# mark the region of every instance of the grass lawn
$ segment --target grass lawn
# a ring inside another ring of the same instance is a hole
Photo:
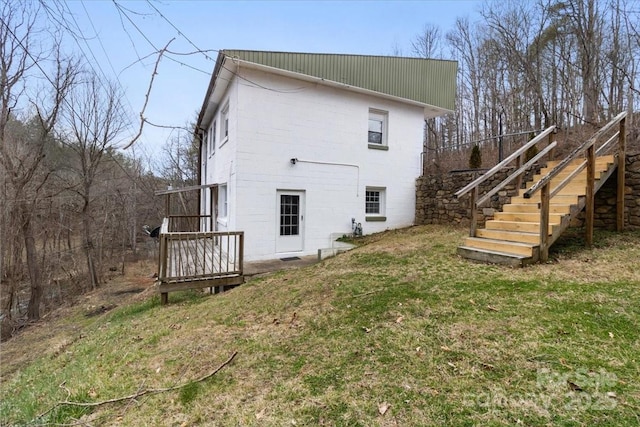
[[[243,425],[429,426],[433,425],[620,426],[640,424],[640,232],[596,232],[594,249],[583,249],[581,236],[571,233],[552,248],[552,263],[518,269],[467,262],[454,254],[467,230],[442,226],[422,226],[365,237],[357,249],[304,269],[277,273],[255,280],[226,293],[214,296],[196,292],[172,294],[170,306],[160,306],[156,295],[87,319],[82,309],[39,328],[68,331],[65,340],[48,339],[59,344],[40,347],[37,355],[17,366],[5,358],[20,345],[26,351],[36,345],[37,327],[2,345],[0,425],[70,424],[152,426]],[[177,389],[91,408],[54,404],[59,401],[96,402],[133,394],[144,389],[183,386]],[[233,361],[205,381],[194,381],[221,365],[234,351],[238,353]]]

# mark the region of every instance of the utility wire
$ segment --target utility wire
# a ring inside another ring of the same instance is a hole
[[[206,53],[207,51],[202,50],[197,46],[178,28],[167,18],[150,2],[152,1],[147,0],[147,2],[151,8],[155,10],[160,16],[162,18],[172,27],[177,31],[180,36],[181,36],[197,50],[198,52],[204,54],[205,58],[211,61],[215,61]],[[218,50],[212,49],[208,51],[211,51],[218,52]]]

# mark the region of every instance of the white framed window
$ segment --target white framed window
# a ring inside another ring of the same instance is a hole
[[[221,184],[218,188],[218,219],[226,219],[228,215],[228,205],[227,184]]]
[[[221,145],[225,143],[228,139],[229,135],[229,104],[227,103],[223,108],[221,114],[221,120],[220,118],[221,124]]]
[[[369,148],[380,149],[388,149],[387,139],[388,127],[388,112],[374,109],[369,109],[368,130],[368,144]]]
[[[208,144],[209,138],[208,140],[209,133],[207,132],[203,132],[201,136],[202,140],[202,149],[203,153],[202,154],[202,158],[205,159],[207,158],[207,153],[209,152],[209,148]]]
[[[209,151],[212,156],[215,152],[216,146],[217,122],[214,120],[210,128],[209,129],[209,133],[210,149]]]
[[[365,196],[365,215],[366,221],[386,221],[386,188],[382,187],[366,187]]]
[[[206,142],[206,133],[201,133],[200,137],[203,141],[202,145],[201,160],[201,167],[202,169],[201,180],[200,184],[204,184],[206,182],[207,178],[207,154],[208,148]]]

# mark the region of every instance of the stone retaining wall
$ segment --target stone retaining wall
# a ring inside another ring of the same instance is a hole
[[[419,225],[424,224],[461,224],[468,225],[470,221],[469,194],[457,199],[452,195],[479,176],[483,172],[473,171],[463,171],[444,174],[423,176],[416,180],[416,208],[415,223]],[[640,228],[640,153],[628,155],[626,159],[625,198],[625,226],[633,228]],[[595,227],[616,229],[616,198],[615,193],[618,179],[613,175],[596,195],[595,220]],[[484,207],[478,211],[478,224],[481,228],[487,219],[491,219],[494,213],[501,210],[503,205],[509,202],[511,197],[516,194],[515,184],[510,184],[501,191]],[[506,178],[514,169],[499,172],[480,187],[480,194],[483,194]],[[574,224],[578,226],[582,225],[582,218],[578,217]]]

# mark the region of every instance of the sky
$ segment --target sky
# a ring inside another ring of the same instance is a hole
[[[70,0],[45,0],[49,5],[65,12],[65,20],[74,33],[65,32],[65,43],[68,49],[85,58],[96,73],[119,84],[125,93],[124,102],[134,125],[123,141],[135,134],[139,125],[139,117],[159,50],[170,42],[168,50],[181,53],[207,51],[191,55],[166,54],[159,63],[145,116],[150,122],[165,126],[184,126],[195,119],[202,105],[219,49],[265,50],[298,52],[391,55],[396,51],[405,56],[411,56],[411,42],[426,24],[436,24],[445,33],[451,29],[457,17],[466,17],[473,21],[478,18],[479,0],[417,1],[262,1]],[[143,136],[135,145],[136,154],[155,159],[166,141],[188,131],[177,129],[161,129],[146,125]]]

